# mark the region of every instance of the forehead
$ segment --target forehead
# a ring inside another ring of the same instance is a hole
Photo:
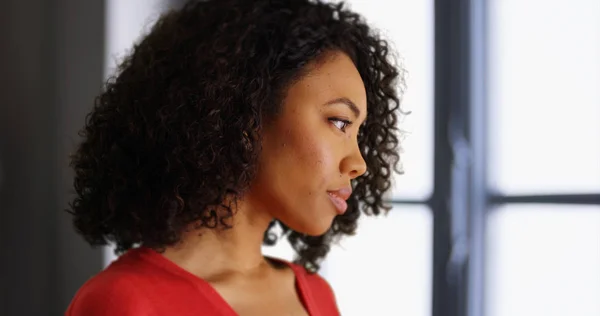
[[[323,104],[334,99],[344,97],[349,99],[357,105],[363,115],[367,114],[366,113],[367,102],[364,84],[360,75],[353,62],[346,54],[340,53],[330,53],[317,61],[309,65],[306,74],[298,81],[291,86],[288,91],[288,97],[306,99]]]

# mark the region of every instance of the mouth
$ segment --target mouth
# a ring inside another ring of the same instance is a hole
[[[351,196],[352,190],[351,188],[347,187],[348,188],[343,188],[338,190],[330,191],[327,192],[329,197],[337,212],[340,215],[345,213],[348,207],[346,200]]]

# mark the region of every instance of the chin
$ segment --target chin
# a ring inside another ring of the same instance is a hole
[[[332,224],[333,220],[333,216],[326,218],[322,217],[317,220],[298,222],[294,223],[294,225],[287,225],[291,229],[299,233],[304,234],[315,237],[320,236],[326,233],[330,228]]]
[[[316,237],[325,234],[330,228],[336,215],[335,209],[331,206],[329,201],[326,203],[321,204],[320,201],[316,203],[306,204],[300,208],[294,207],[286,208],[285,211],[278,214],[274,214],[277,219],[290,229],[298,233]]]
[[[330,226],[328,226],[324,229],[314,229],[308,232],[304,232],[304,234],[305,234],[312,237],[317,237],[323,235],[329,230]]]

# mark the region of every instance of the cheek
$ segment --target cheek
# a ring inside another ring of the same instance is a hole
[[[321,190],[327,187],[331,182],[337,180],[331,178],[336,176],[337,167],[335,149],[330,140],[325,135],[313,132],[305,134],[293,141],[295,146],[289,148],[292,152],[294,163],[292,168],[296,169],[298,180],[303,179],[305,184],[308,185],[309,193],[311,193],[315,190]]]
[[[282,121],[270,131],[269,138],[265,145],[267,150],[264,157],[265,176],[263,180],[280,197],[292,205],[303,205],[317,203],[317,198],[324,194],[326,190],[331,189],[335,186],[340,184],[339,161],[339,137],[333,133],[330,126],[323,122],[322,114],[315,116],[307,114],[303,115],[299,113],[289,120]]]

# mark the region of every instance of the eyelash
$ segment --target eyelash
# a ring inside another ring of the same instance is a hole
[[[347,130],[345,129],[353,123],[350,121],[338,118],[329,118],[328,120],[337,128],[341,131],[344,132]],[[340,122],[344,124],[342,127],[338,127],[337,122]]]

